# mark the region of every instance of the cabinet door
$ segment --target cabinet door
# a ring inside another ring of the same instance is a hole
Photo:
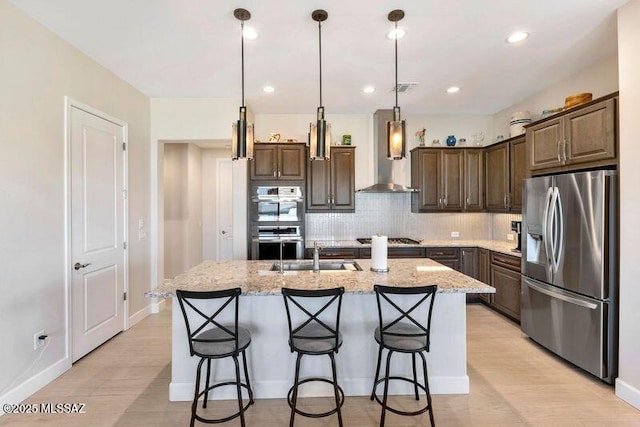
[[[478,252],[477,248],[462,248],[460,252],[461,254],[461,272],[466,275],[475,279],[478,279]]]
[[[330,161],[322,160],[308,160],[307,171],[306,194],[306,211],[326,210],[330,209]]]
[[[289,180],[303,180],[305,177],[305,164],[306,166],[305,156],[306,150],[304,145],[300,144],[282,144],[278,146],[278,179]]]
[[[496,292],[493,296],[492,307],[512,318],[518,321],[520,320],[520,274],[512,270],[492,264],[491,269],[491,278],[492,286],[496,288]]]
[[[616,154],[615,119],[616,99],[614,98],[564,115],[564,131],[565,139],[564,154],[566,158],[566,164],[573,164],[615,158]]]
[[[478,280],[486,284],[491,285],[490,278],[490,255],[489,250],[485,249],[479,249],[478,254]],[[478,294],[479,298],[486,303],[490,304],[492,300],[492,294]]]
[[[507,211],[508,207],[507,200],[509,192],[509,145],[506,143],[487,148],[485,155],[485,202],[487,210],[492,211]]]
[[[511,188],[509,202],[510,211],[515,212],[521,212],[522,206],[523,182],[527,175],[526,158],[526,149],[525,138],[523,137],[522,139],[514,141],[510,143],[510,184]]]
[[[463,150],[440,150],[442,165],[442,206],[444,210],[462,211],[464,205],[463,192],[463,180],[464,154]]]
[[[330,184],[331,192],[332,209],[346,211],[355,211],[355,152],[354,148],[333,148],[331,151],[331,186]]]
[[[250,164],[250,178],[253,180],[273,180],[277,179],[277,169],[278,165],[277,152],[277,145],[273,144],[255,144],[254,149],[254,157]]]
[[[419,189],[419,192],[412,194],[412,211],[417,212],[440,210],[441,204],[441,198],[440,191],[441,185],[440,181],[441,173],[440,150],[436,149],[421,149],[412,152],[412,187]]]
[[[561,147],[560,142],[564,139],[563,130],[564,117],[559,117],[532,126],[527,129],[526,138],[528,142],[529,156],[529,167],[532,171],[554,167],[563,166],[562,157],[560,151]]]
[[[483,195],[484,191],[483,168],[483,151],[479,149],[473,150],[464,150],[464,210],[471,211],[482,210],[484,207]]]

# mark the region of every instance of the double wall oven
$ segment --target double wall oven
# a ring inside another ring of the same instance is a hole
[[[302,259],[304,255],[304,190],[302,186],[251,186],[250,210],[251,247],[250,251],[251,259],[260,260],[279,259],[281,250],[283,259]]]

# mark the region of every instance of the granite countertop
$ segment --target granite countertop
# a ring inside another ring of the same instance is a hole
[[[478,247],[520,258],[522,253],[512,252],[516,245],[516,242],[492,240],[470,240],[451,239],[447,240],[422,240],[418,245],[404,244],[389,244],[389,247]],[[342,247],[344,248],[348,247],[363,248],[370,247],[370,244],[362,244],[355,240],[320,240],[306,239],[305,244],[306,248],[313,248],[314,241],[318,243],[321,247],[329,248],[334,247],[338,248]]]
[[[363,271],[325,271],[318,273],[307,271],[288,271],[282,274],[276,271],[269,271],[274,261],[206,261],[171,280],[167,280],[155,289],[146,293],[146,297],[172,297],[177,289],[200,291],[217,290],[235,287],[240,287],[245,295],[269,295],[280,294],[281,287],[288,287],[302,289],[320,289],[344,286],[347,293],[373,293],[374,284],[403,286],[407,287],[437,284],[438,292],[451,293],[496,293],[494,288],[427,258],[416,259],[388,259],[388,265],[391,270],[387,273],[375,273],[370,271],[371,259],[356,259]]]

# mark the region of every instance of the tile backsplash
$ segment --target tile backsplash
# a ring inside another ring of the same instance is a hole
[[[407,237],[419,239],[451,239],[451,232],[459,232],[459,239],[490,239],[493,231],[492,214],[482,213],[439,213],[419,214],[411,213],[411,193],[356,193],[356,213],[320,213],[306,214],[306,238],[316,240],[334,239],[339,240],[350,240],[359,237],[367,237],[378,233],[392,237]],[[507,238],[505,233],[501,240]]]

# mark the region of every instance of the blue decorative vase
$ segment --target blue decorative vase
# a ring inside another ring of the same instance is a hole
[[[457,140],[454,135],[449,135],[446,140],[447,147],[448,146],[455,146]]]

